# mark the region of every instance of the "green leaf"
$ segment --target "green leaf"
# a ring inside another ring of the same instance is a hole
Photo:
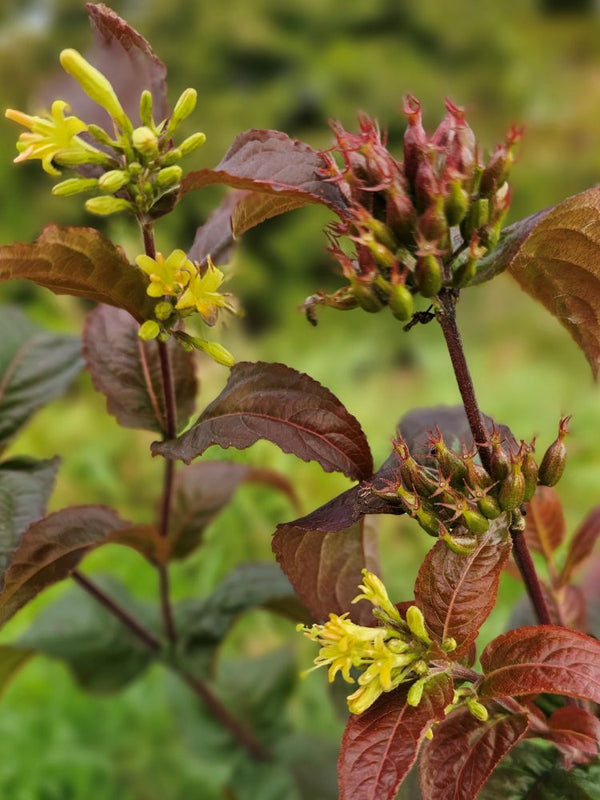
[[[151,316],[154,301],[146,294],[148,279],[144,272],[129,263],[123,251],[95,229],[48,225],[33,244],[17,243],[0,247],[0,280],[27,279],[58,294],[68,294],[115,306],[129,312],[139,323]]]
[[[336,766],[339,753],[339,746],[331,741],[302,733],[292,733],[282,738],[276,745],[276,758],[287,766],[293,776],[302,800],[337,800],[338,796]]]
[[[36,652],[65,662],[80,685],[90,692],[109,692],[118,691],[143,672],[155,656],[113,615],[88,594],[75,586],[37,616],[32,626],[17,642],[18,647],[28,652]],[[123,607],[148,627],[157,626],[155,609],[131,597],[127,589],[113,578],[95,579],[105,591]]]
[[[58,458],[42,461],[25,458],[4,461],[0,466],[0,575],[6,568],[10,555],[16,546],[22,533],[34,522],[44,515],[49,497],[52,491],[59,462]]]
[[[156,341],[144,342],[138,338],[138,326],[133,318],[126,311],[101,304],[88,315],[83,337],[84,354],[95,388],[107,397],[107,411],[124,427],[145,429],[158,433],[165,433],[167,429],[159,350]],[[176,400],[177,420],[180,428],[184,426],[195,409],[195,400],[198,387],[195,375],[195,357],[181,348],[172,338],[166,345],[169,354]]]
[[[301,800],[301,795],[290,772],[281,764],[271,761],[263,763],[248,760],[244,760],[234,772],[230,786],[236,800],[283,800]]]
[[[229,573],[209,596],[203,599],[182,601],[176,609],[177,627],[180,634],[182,653],[187,665],[193,666],[194,674],[205,673],[210,669],[217,647],[229,631],[239,615],[253,608],[270,608],[276,610],[296,607],[297,599],[293,589],[287,578],[275,564],[265,563],[255,563],[240,566]]]
[[[74,337],[48,332],[28,319],[16,309],[4,307],[0,313],[0,451],[4,448],[10,440],[38,409],[62,394],[82,368],[79,340]],[[6,248],[0,248],[0,280],[2,275],[3,266],[1,253]]]
[[[597,761],[586,767],[577,767],[568,772],[559,765],[560,755],[555,748],[528,741],[525,741],[516,746],[494,771],[477,797],[482,800],[600,800],[600,762]]]

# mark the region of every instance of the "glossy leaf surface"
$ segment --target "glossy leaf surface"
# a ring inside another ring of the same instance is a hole
[[[124,427],[145,429],[158,433],[166,432],[166,414],[158,345],[157,341],[142,342],[137,335],[139,327],[128,312],[110,306],[100,305],[89,314],[84,332],[84,354],[95,388],[107,397],[107,411]],[[183,427],[195,410],[195,400],[198,388],[195,373],[196,358],[193,354],[183,350],[173,338],[166,345],[170,360],[177,411],[178,426]]]
[[[416,759],[421,742],[431,724],[444,718],[444,708],[452,701],[453,691],[451,679],[447,675],[441,674],[427,683],[420,704],[415,707],[406,704],[407,687],[402,686],[392,692],[383,695],[362,715],[351,715],[344,734],[338,769],[340,793],[340,800],[393,800],[400,784]]]
[[[373,470],[371,453],[365,436],[358,422],[331,392],[307,375],[281,364],[242,362],[233,367],[229,381],[219,396],[206,408],[192,428],[177,439],[153,444],[153,452],[174,459],[179,458],[188,463],[215,443],[224,449],[233,446],[242,450],[260,439],[266,439],[278,445],[284,452],[293,454],[305,461],[317,461],[325,471],[341,472],[354,479],[369,477]]]
[[[421,788],[424,800],[473,800],[498,763],[526,733],[528,726],[527,714],[499,714],[490,716],[486,722],[478,721],[466,708],[454,712],[435,729],[433,739],[424,745],[420,761]]]

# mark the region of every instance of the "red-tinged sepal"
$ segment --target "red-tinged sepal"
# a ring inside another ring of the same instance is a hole
[[[399,787],[417,758],[420,744],[432,724],[443,719],[445,707],[451,703],[453,698],[453,682],[447,674],[442,673],[426,682],[421,700],[417,706],[407,705],[408,687],[403,686],[393,692],[382,695],[364,714],[351,716],[343,737],[338,769],[340,800],[393,800]]]
[[[433,738],[424,745],[420,761],[420,777],[423,800],[473,800],[498,763],[527,732],[528,724],[527,714],[491,714],[485,722],[479,721],[464,707],[448,715],[446,720],[435,727]]]
[[[481,656],[481,664],[484,676],[477,690],[480,698],[497,698],[549,692],[600,702],[600,642],[590,636],[568,629],[552,625],[539,625],[515,629],[496,638],[486,647]]]

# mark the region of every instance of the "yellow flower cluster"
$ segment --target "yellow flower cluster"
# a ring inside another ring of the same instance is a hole
[[[426,631],[422,613],[416,606],[410,606],[404,622],[391,601],[381,580],[374,574],[363,569],[363,584],[359,587],[363,592],[353,600],[368,599],[374,606],[374,613],[380,621],[389,619],[389,624],[377,627],[360,626],[348,619],[348,614],[341,615],[331,614],[328,621],[322,625],[298,626],[298,630],[321,646],[313,669],[328,666],[328,678],[331,683],[339,671],[346,682],[355,683],[351,673],[352,668],[362,671],[357,679],[358,689],[346,699],[351,713],[362,714],[382,693],[391,691],[404,682],[414,679],[421,688],[421,693],[414,692],[408,697],[409,704],[418,705],[422,691],[422,678],[428,670],[426,657],[431,641]]]

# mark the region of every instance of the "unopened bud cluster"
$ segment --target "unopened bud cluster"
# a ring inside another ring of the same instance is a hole
[[[409,95],[403,104],[408,123],[404,137],[403,160],[397,160],[389,151],[376,122],[365,115],[359,116],[360,134],[349,133],[337,122],[333,123],[339,162],[330,151],[322,154],[327,166],[321,172],[337,184],[347,204],[347,211],[341,221],[330,228],[330,251],[340,264],[349,286],[331,295],[316,293],[304,306],[313,322],[313,305],[322,304],[345,309],[359,306],[370,312],[378,312],[387,305],[399,320],[408,321],[413,313],[413,297],[418,294],[426,298],[435,298],[444,286],[458,288],[468,285],[475,275],[478,261],[496,245],[510,204],[509,171],[514,159],[514,147],[522,133],[513,128],[485,164],[463,109],[446,100],[446,115],[433,135],[429,136],[423,128],[420,103]],[[354,244],[352,254],[344,242],[348,239]]]
[[[563,441],[568,431],[569,416],[559,421],[558,436],[545,453],[538,468],[534,453],[535,442],[521,441],[518,445],[503,440],[500,431],[494,426],[484,445],[489,451],[489,472],[480,465],[476,448],[458,453],[448,447],[441,432],[437,429],[429,434],[429,449],[427,457],[417,459],[411,453],[407,443],[401,435],[394,443],[399,465],[395,478],[383,487],[374,484],[369,490],[402,506],[403,510],[412,516],[429,535],[443,539],[454,552],[468,554],[476,546],[477,536],[487,532],[491,521],[510,511],[513,521],[520,516],[520,506],[531,499],[538,484],[552,486],[561,478],[566,462],[566,449]]]
[[[358,683],[358,689],[346,699],[351,713],[362,714],[382,693],[391,691],[402,683],[411,682],[407,697],[408,705],[419,705],[426,684],[433,674],[429,665],[432,645],[421,610],[416,606],[409,606],[404,619],[390,600],[384,585],[378,577],[367,570],[363,570],[363,583],[358,588],[362,591],[353,602],[365,599],[374,604],[373,612],[379,623],[377,627],[360,626],[348,619],[348,614],[338,615],[332,614],[324,625],[298,626],[298,630],[320,646],[319,654],[315,660],[315,669],[324,666],[328,667],[328,678],[331,683],[339,672],[347,683]],[[442,649],[449,653],[456,648],[456,641],[449,639],[442,644]],[[356,681],[352,674],[353,669],[360,673]]]
[[[64,117],[69,105],[59,99],[53,104],[52,114],[45,117],[34,117],[9,109],[5,115],[30,130],[21,134],[17,147],[19,154],[16,161],[41,158],[44,170],[53,176],[60,175],[59,167],[90,171],[99,177],[70,178],[54,185],[54,195],[67,196],[94,190],[97,194],[86,202],[87,210],[103,217],[120,211],[129,211],[140,217],[147,215],[165,195],[175,193],[179,186],[183,172],[177,161],[204,143],[205,135],[197,132],[175,147],[172,137],[179,126],[195,110],[196,90],[185,89],[169,118],[157,122],[154,118],[152,94],[147,90],[142,91],[139,105],[140,125],[136,127],[128,117],[108,79],[84,59],[75,49],[65,49],[60,56],[61,65],[80,85],[89,97],[108,112],[114,129],[110,131],[72,116]]]

